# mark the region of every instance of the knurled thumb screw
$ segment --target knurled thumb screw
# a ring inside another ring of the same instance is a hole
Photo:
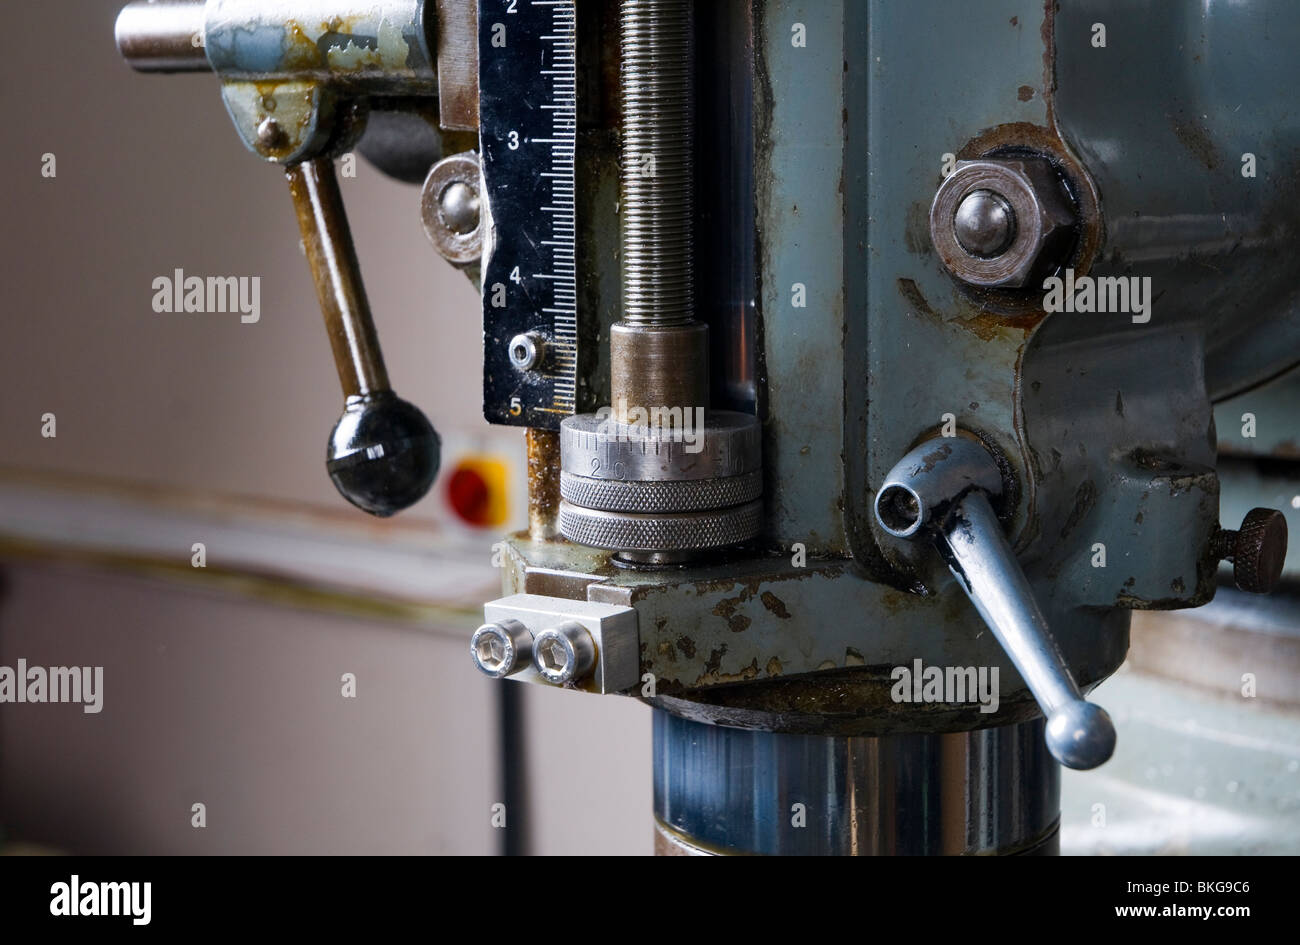
[[[1238,530],[1219,529],[1212,541],[1212,553],[1218,559],[1232,561],[1234,581],[1238,589],[1252,593],[1270,593],[1279,583],[1285,562],[1288,542],[1288,529],[1284,515],[1275,509],[1254,508],[1248,512]]]

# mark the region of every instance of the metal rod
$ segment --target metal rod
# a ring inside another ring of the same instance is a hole
[[[618,421],[630,422],[630,407],[706,407],[708,403],[708,327],[694,321],[694,107],[693,3],[689,0],[623,0],[621,7],[621,69],[622,141],[620,218],[623,280],[622,318],[610,331],[611,403]]]
[[[526,432],[528,487],[529,535],[533,541],[550,540],[556,538],[556,518],[560,501],[560,452],[558,431],[533,428],[529,427]]]
[[[345,397],[363,396],[390,389],[390,385],[365,291],[332,161],[325,158],[317,158],[287,167],[285,171],[293,199],[306,254],[312,273],[340,381]]]
[[[158,0],[151,2],[135,1],[123,7],[117,18],[115,30],[116,43],[123,58],[138,72],[198,72],[211,70],[204,43],[205,19],[205,3],[201,0]]]
[[[649,327],[667,327],[689,323],[694,315],[692,217],[693,213],[693,51],[690,0],[623,0],[621,7],[621,80],[623,144],[621,223],[622,227],[624,320]]]
[[[942,530],[951,569],[1028,686],[1048,719],[1046,738],[1049,747],[1058,760],[1072,768],[1093,768],[1107,760],[1113,751],[1116,738],[1114,727],[1104,709],[1085,701],[1070,673],[1026,578],[1003,535],[1002,528],[984,491],[970,489],[948,514]]]

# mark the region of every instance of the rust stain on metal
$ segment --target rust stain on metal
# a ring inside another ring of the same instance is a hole
[[[940,463],[951,455],[952,449],[950,444],[943,443],[922,456],[923,465],[919,469],[920,472],[929,473]]]
[[[780,661],[777,657],[773,657],[768,661],[766,669],[769,677],[776,677],[782,675],[782,665]]]
[[[764,591],[760,596],[760,600],[765,608],[779,618],[784,619],[791,619],[791,615],[785,605],[783,601],[770,591]]]
[[[556,537],[556,519],[560,497],[559,486],[560,472],[558,431],[528,428],[526,434],[529,535],[534,540],[550,540]]]
[[[715,685],[729,683],[747,682],[758,677],[760,673],[757,656],[749,664],[736,673],[722,673],[716,670],[707,672],[697,680],[696,685]]]
[[[685,717],[707,718],[716,723],[745,728],[780,727],[785,730],[825,733],[881,734],[893,731],[942,731],[990,724],[977,708],[943,703],[895,703],[891,696],[893,666],[832,668],[830,672],[754,679],[760,675],[756,661],[735,674],[709,674],[701,678],[701,685],[713,684],[690,692],[691,709]],[[1039,712],[1027,691],[1003,694],[999,722],[1032,718]],[[749,683],[714,688],[718,682]]]
[[[1024,102],[1030,101],[1035,96],[1035,90],[1032,86],[1026,85],[1022,85],[1018,88],[1017,97],[1019,101]]]
[[[748,601],[769,578],[760,574],[743,579],[726,578],[694,582],[696,593],[701,596],[733,590],[738,585],[742,588],[738,599],[742,601]]]
[[[1043,94],[1047,107],[1049,124],[1055,128],[1054,95],[1056,87],[1055,72],[1054,20],[1058,4],[1056,0],[1044,0],[1044,17],[1040,30],[1040,37],[1043,47]]]
[[[729,618],[734,614],[738,605],[746,599],[743,597],[726,598],[718,602],[713,608],[711,612],[713,615],[723,617],[724,619]]]
[[[1089,272],[1103,238],[1098,196],[1094,184],[1082,164],[1069,150],[1053,127],[1044,127],[1028,122],[1011,122],[985,130],[965,145],[955,156],[960,160],[974,160],[995,155],[1008,150],[1028,148],[1047,157],[1064,179],[1068,193],[1082,222],[1071,257],[1063,264],[1074,269],[1077,276]],[[1009,306],[1018,297],[1004,291],[986,290],[970,293],[973,299],[994,308]],[[1047,87],[1042,91],[1052,120],[1052,100]],[[1035,294],[1032,298],[1033,306],[1039,307],[1042,299]],[[1023,310],[1025,306],[1022,299],[1018,307]]]
[[[696,654],[696,646],[694,640],[684,635],[680,635],[676,641],[676,648],[688,658],[694,658]]]
[[[437,0],[437,63],[440,123],[444,129],[467,131],[478,130],[479,90],[478,75],[478,3],[461,0]]]
[[[896,282],[900,295],[917,314],[937,321],[948,322],[969,331],[982,341],[988,342],[994,340],[1003,329],[1017,330],[1027,335],[1046,317],[1039,304],[1039,298],[1035,296],[1031,307],[1018,302],[1016,309],[998,312],[984,308],[972,308],[966,313],[953,318],[946,318],[935,311],[924,297],[914,280],[900,277]]]

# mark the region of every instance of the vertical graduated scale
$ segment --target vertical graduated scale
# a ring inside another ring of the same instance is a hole
[[[574,0],[479,0],[480,135],[481,164],[488,214],[482,274],[484,337],[484,415],[488,422],[557,430],[562,419],[574,412],[577,362],[577,322],[575,156],[577,119],[576,16]]]

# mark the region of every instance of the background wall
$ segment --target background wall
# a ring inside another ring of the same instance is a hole
[[[223,109],[215,77],[135,75],[118,57],[112,36],[118,0],[12,3],[5,16],[12,43],[0,69],[0,103],[8,124],[0,161],[5,200],[0,249],[4,270],[0,471],[40,481],[67,474],[145,484],[159,492],[272,500],[353,516],[323,472],[324,445],[342,402],[283,175],[245,151]],[[493,685],[475,674],[465,651],[477,598],[453,619],[426,622],[350,617],[290,602],[261,603],[220,588],[10,552],[0,602],[0,663],[104,665],[107,695],[99,716],[69,705],[0,705],[0,822],[12,838],[89,852],[496,852],[488,808],[500,796]],[[476,292],[429,246],[418,217],[418,188],[392,182],[358,159],[356,178],[340,180],[395,390],[424,409],[447,441],[518,452],[521,433],[488,428],[479,415],[481,333]],[[597,713],[585,695],[532,690],[526,694],[530,839],[534,852],[645,853],[651,850],[649,711],[635,702],[607,699]],[[190,275],[260,276],[262,317],[255,325],[230,314],[155,314],[152,281],[178,268]],[[487,566],[493,534],[446,533],[437,491],[402,518],[425,529],[430,541]],[[340,698],[340,672],[358,674],[358,698]],[[209,827],[192,829],[190,804],[208,803]],[[57,415],[57,437],[40,436],[46,412]],[[54,154],[56,177],[41,176],[45,154]]]

